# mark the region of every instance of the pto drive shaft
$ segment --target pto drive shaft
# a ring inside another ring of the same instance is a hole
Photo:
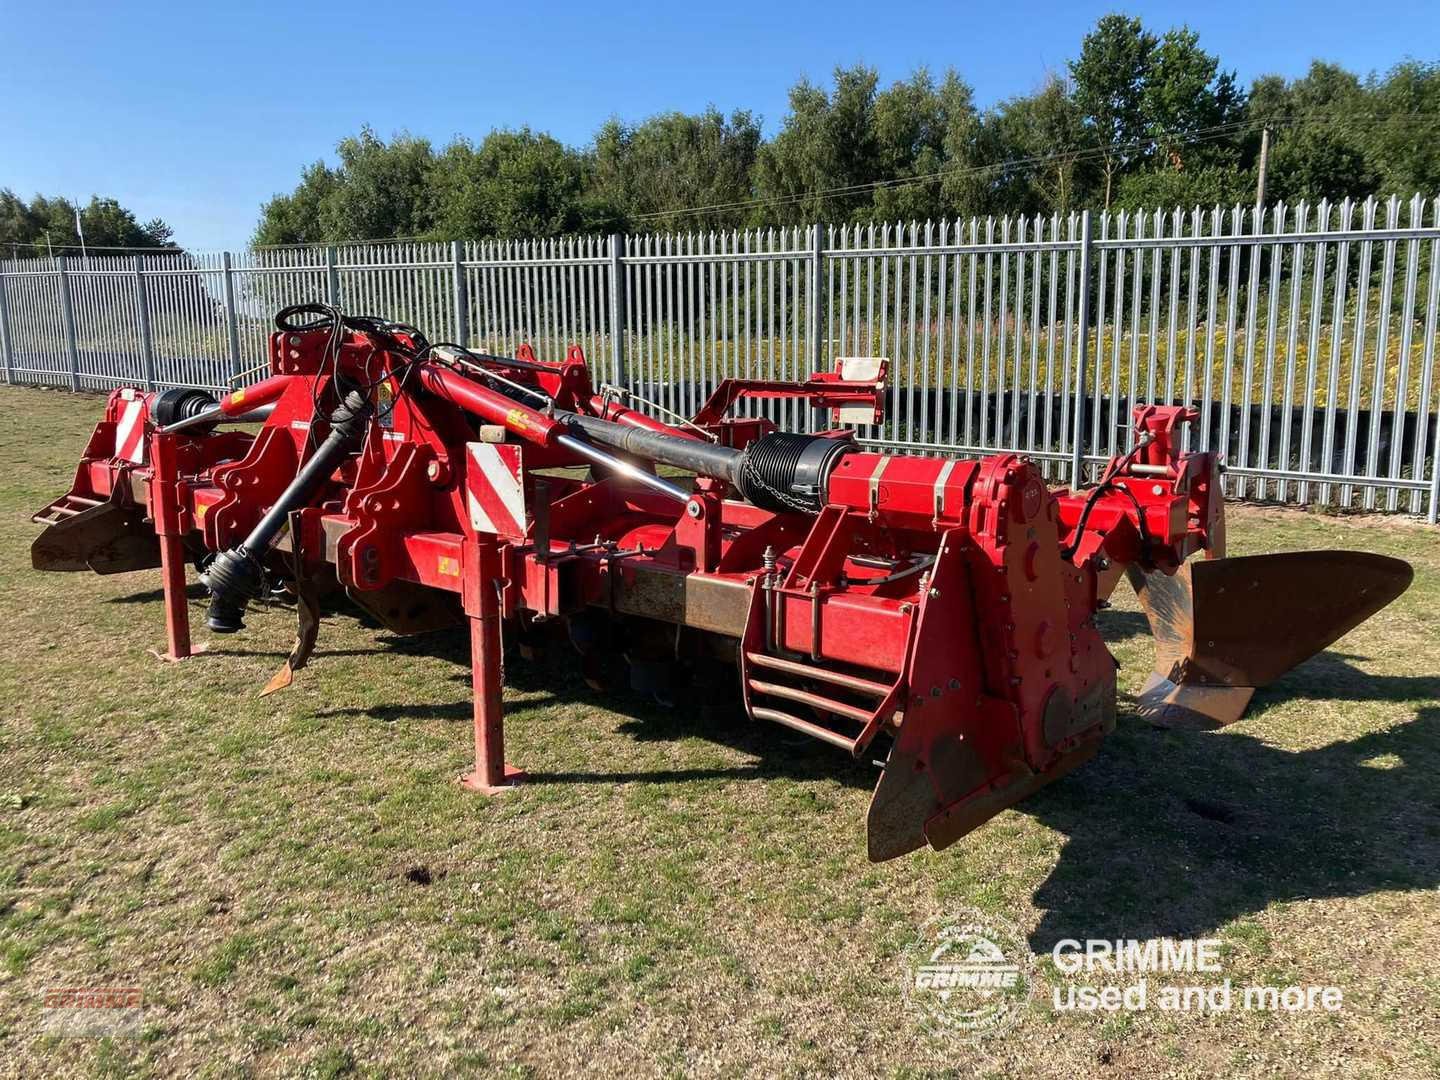
[[[263,561],[291,513],[309,504],[316,490],[333,472],[340,462],[361,441],[373,410],[365,397],[357,391],[351,391],[330,418],[330,434],[304,465],[291,483],[241,544],[217,555],[205,572],[203,579],[212,597],[207,619],[207,627],[217,633],[234,633],[244,628],[243,617],[247,603],[258,596],[264,587]]]

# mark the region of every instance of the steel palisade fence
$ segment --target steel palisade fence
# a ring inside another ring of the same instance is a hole
[[[1440,199],[1390,200],[1164,211],[674,234],[443,243],[394,242],[205,253],[75,257],[0,261],[0,347],[7,381],[98,391],[120,385],[229,387],[263,373],[271,315],[284,304],[317,300],[419,326],[431,337],[506,355],[527,341],[543,356],[559,357],[571,342],[583,346],[599,378],[630,391],[642,406],[688,414],[726,376],[793,377],[828,368],[842,355],[888,355],[892,377],[887,421],[858,432],[867,444],[972,455],[1013,449],[1039,461],[1057,482],[1085,476],[1130,443],[1129,414],[1135,403],[1175,402],[1199,409],[1189,445],[1223,450],[1230,494],[1271,501],[1438,516],[1436,353],[1440,294]],[[759,406],[785,427],[815,430],[826,418],[789,401]]]

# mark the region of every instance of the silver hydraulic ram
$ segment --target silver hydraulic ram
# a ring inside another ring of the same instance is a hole
[[[471,376],[494,384],[490,389],[517,400],[529,399],[568,429],[556,442],[589,461],[612,470],[682,503],[690,496],[677,485],[593,445],[599,443],[638,459],[667,465],[728,482],[745,498],[757,506],[779,512],[818,512],[825,502],[825,486],[831,470],[842,456],[855,448],[849,440],[780,432],[765,433],[740,450],[560,410],[547,395],[513,381],[490,369],[479,355],[447,346],[435,348],[437,355],[469,369]],[[451,374],[422,369],[422,378],[443,388]],[[462,389],[451,382],[445,392],[463,393]]]
[[[557,444],[595,464],[620,474],[661,494],[666,495],[683,503],[688,502],[690,495],[676,484],[657,476],[634,464],[598,448],[581,438],[571,435],[561,435],[556,440]]]
[[[262,423],[275,411],[275,403],[270,403],[240,415],[226,415],[218,404],[186,418],[168,425],[158,430],[167,434],[197,428],[222,424]]]

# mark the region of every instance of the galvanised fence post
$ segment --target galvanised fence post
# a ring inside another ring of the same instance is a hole
[[[223,292],[230,361],[230,383],[235,384],[241,372],[241,356],[231,253],[226,251],[222,253]]]
[[[14,384],[14,366],[13,349],[11,333],[10,313],[6,296],[6,285],[4,272],[0,272],[0,349],[3,349],[6,380],[7,384]]]
[[[333,307],[338,307],[339,303],[340,290],[337,266],[336,249],[332,244],[325,248],[325,266],[327,273],[327,302]]]
[[[809,274],[807,305],[806,348],[808,371],[812,374],[821,370],[822,351],[820,342],[821,328],[825,323],[823,310],[825,290],[825,271],[824,240],[821,226],[817,223],[810,227]]]
[[[610,335],[612,370],[612,379],[616,386],[628,387],[626,368],[624,310],[623,296],[624,282],[622,275],[621,236],[611,233],[608,245],[608,323]]]
[[[1086,393],[1086,379],[1089,356],[1088,338],[1090,323],[1090,278],[1093,242],[1090,211],[1086,210],[1081,213],[1081,246],[1080,253],[1077,325],[1076,375],[1072,440],[1071,488],[1078,491],[1082,483],[1084,456],[1084,409]]]
[[[1432,473],[1429,494],[1429,503],[1427,517],[1428,523],[1433,525],[1440,521],[1440,421],[1437,421],[1437,435],[1432,453],[1431,467]],[[1422,415],[1419,420],[1423,424],[1428,422],[1428,418]],[[1432,273],[1437,271],[1432,267]]]
[[[451,259],[453,282],[453,314],[455,341],[462,346],[469,347],[468,292],[463,257],[463,243],[457,240],[451,242]]]
[[[140,333],[144,382],[147,390],[155,390],[156,370],[150,319],[148,292],[144,277],[142,256],[137,254],[133,258],[133,272],[137,323]]]
[[[65,256],[56,256],[56,263],[59,279],[62,308],[62,313],[69,367],[70,387],[73,393],[79,391],[79,362],[73,306],[66,264]]]

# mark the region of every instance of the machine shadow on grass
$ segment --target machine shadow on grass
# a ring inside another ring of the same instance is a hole
[[[1046,952],[1061,938],[1204,937],[1235,918],[1260,912],[1274,901],[1361,895],[1388,889],[1434,888],[1440,880],[1440,705],[1421,704],[1413,719],[1381,732],[1298,752],[1277,748],[1246,732],[1247,719],[1221,732],[1162,730],[1143,722],[1122,700],[1119,725],[1093,762],[1034,795],[1016,808],[1067,836],[1059,860],[1033,897],[1044,914],[1030,941],[1035,952]],[[701,737],[756,757],[743,766],[687,769],[554,771],[529,770],[532,783],[559,784],[789,779],[828,780],[861,790],[873,787],[879,771],[805,737],[744,719],[738,696],[722,695],[706,708],[666,707],[625,688],[601,694],[587,686],[558,645],[528,661],[507,650],[506,684],[513,693],[594,706],[624,717],[616,734],[646,742]],[[1374,676],[1352,666],[1353,656],[1325,651],[1256,696],[1250,715],[1290,697],[1313,701],[1440,701],[1440,676]],[[469,657],[465,633],[438,633],[413,638],[381,637],[382,648],[449,659],[462,669]],[[440,715],[463,722],[471,717],[469,696],[445,705],[388,703],[333,712],[392,720]],[[1142,614],[1114,610],[1106,614],[1105,633],[1111,641],[1149,632]],[[522,705],[512,711],[512,723],[524,724]],[[468,671],[454,678],[468,686]]]
[[[1256,696],[1248,717],[1220,733],[1158,729],[1138,718],[1122,699],[1118,727],[1093,762],[1030,797],[1016,809],[1066,836],[1059,860],[1033,894],[1042,917],[1029,942],[1037,953],[1047,952],[1061,939],[1206,936],[1234,919],[1263,911],[1272,902],[1440,887],[1440,676],[1376,676],[1353,667],[1351,654],[1323,652]],[[861,790],[873,787],[879,772],[868,760],[859,763],[813,740],[744,718],[738,695],[711,687],[671,708],[624,687],[601,693],[586,685],[565,643],[555,642],[534,659],[525,659],[507,642],[506,689],[526,699],[511,706],[511,723],[524,725],[527,708],[557,700],[624,716],[616,734],[644,742],[702,738],[754,756],[754,763],[716,768],[528,772],[536,784],[673,783],[713,780],[828,780]],[[1414,717],[1384,731],[1299,752],[1276,748],[1245,730],[1265,706],[1291,700],[1415,702]],[[469,690],[468,634],[458,629],[402,638],[381,632],[373,649],[325,650],[324,633],[314,663],[336,656],[389,652],[441,659],[455,665],[448,679]],[[318,711],[321,716],[363,716],[389,723],[438,717],[468,723],[472,706],[468,691],[445,703],[384,702]],[[1112,609],[1101,617],[1102,630],[1112,645],[1150,632],[1141,613]],[[356,617],[342,600],[325,613]],[[699,696],[704,708],[687,705]]]
[[[1222,732],[1162,731],[1135,717],[1122,706],[1119,726],[1093,763],[1021,804],[1019,809],[1067,836],[1058,862],[1033,896],[1043,915],[1029,942],[1037,953],[1047,952],[1060,940],[1207,936],[1234,919],[1261,912],[1273,902],[1364,895],[1383,890],[1434,889],[1440,882],[1440,706],[1422,703],[1411,719],[1379,732],[1298,752],[1277,748],[1245,732],[1246,719]],[[1254,710],[1289,696],[1318,700],[1426,702],[1440,699],[1440,677],[1375,677],[1352,668],[1342,654],[1325,652],[1255,699]]]
[[[1029,798],[1016,809],[1067,836],[1060,858],[1033,897],[1044,913],[1030,941],[1036,952],[1047,952],[1060,938],[1205,937],[1236,918],[1261,912],[1275,901],[1362,895],[1384,890],[1435,888],[1440,876],[1440,704],[1440,676],[1374,676],[1353,666],[1354,656],[1325,651],[1256,696],[1250,717],[1284,700],[1417,702],[1414,717],[1384,731],[1299,752],[1278,748],[1245,731],[1246,719],[1222,732],[1170,731],[1149,726],[1122,701],[1119,726],[1092,763]],[[710,720],[694,709],[655,707],[634,694],[618,693],[596,702],[630,717],[617,732],[644,741],[702,737],[758,756],[755,765],[736,769],[533,774],[535,782],[669,782],[690,779],[827,779],[864,790],[874,786],[878,771],[805,738],[744,720],[737,700],[716,705]],[[510,683],[518,690],[549,688],[578,701],[595,697],[582,683],[556,688],[554,662],[511,664]],[[1143,614],[1111,611],[1106,638],[1148,633]],[[938,858],[963,857],[964,842]]]
[[[525,765],[530,782],[558,784],[646,782],[657,783],[724,779],[761,780],[782,777],[799,780],[825,779],[867,790],[874,787],[880,772],[868,759],[861,763],[807,736],[791,733],[780,727],[745,719],[738,688],[706,687],[703,707],[690,707],[685,700],[673,705],[659,704],[652,696],[621,685],[602,691],[589,686],[579,674],[578,656],[562,641],[551,642],[533,659],[521,658],[510,640],[505,648],[505,690],[525,697],[524,703],[507,703],[507,725],[523,726],[527,708],[553,701],[596,708],[624,718],[615,730],[620,737],[643,742],[670,742],[689,737],[701,738],[757,757],[755,763],[738,766],[694,769],[546,771]],[[446,660],[457,667],[449,679],[470,687],[468,634],[462,629],[405,637],[386,635],[377,638],[377,649]],[[388,722],[437,717],[468,722],[472,716],[472,698],[468,694],[451,703],[378,702],[373,705],[317,710],[320,716],[368,717]],[[312,663],[324,663],[323,631],[321,644]]]

